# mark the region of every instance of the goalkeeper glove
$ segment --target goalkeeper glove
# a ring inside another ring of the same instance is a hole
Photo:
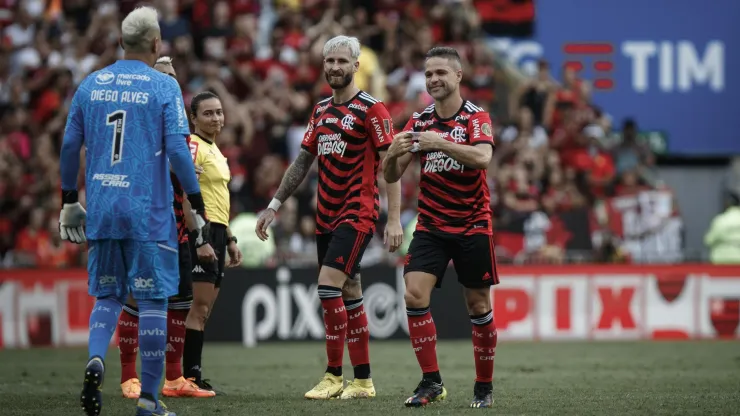
[[[196,247],[197,248],[209,243],[208,238],[210,234],[210,223],[206,215],[204,202],[201,193],[196,193],[194,194],[188,194],[188,200],[191,204],[193,217],[196,223],[195,238],[194,242]]]
[[[86,218],[86,212],[79,202],[72,203],[64,203],[59,218],[59,229],[62,240],[66,240],[78,244],[86,242],[85,230],[82,223]]]

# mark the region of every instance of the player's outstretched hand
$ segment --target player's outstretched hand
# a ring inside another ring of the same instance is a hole
[[[236,267],[240,265],[242,261],[242,254],[236,243],[235,244],[232,240],[227,247],[227,251],[229,256],[229,263],[225,266],[230,268],[232,267]]]
[[[408,132],[402,132],[395,135],[391,144],[388,149],[387,156],[385,157],[397,158],[411,151],[413,146],[412,135]]]
[[[389,252],[393,253],[402,245],[403,241],[403,230],[401,225],[400,220],[396,221],[389,221],[385,228],[384,235],[384,244],[388,244],[389,248]]]
[[[217,257],[212,247],[209,243],[200,246],[196,248],[196,253],[200,262],[210,263],[216,261]]]
[[[269,227],[274,220],[276,212],[272,208],[267,208],[260,213],[256,224],[255,231],[257,235],[260,240],[265,241],[270,237],[267,231]]]
[[[59,229],[62,240],[66,240],[77,244],[81,244],[87,241],[83,224],[86,218],[86,212],[79,202],[76,203],[64,204],[59,217]]]

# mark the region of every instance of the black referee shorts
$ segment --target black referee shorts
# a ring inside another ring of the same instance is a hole
[[[204,282],[214,284],[214,288],[219,288],[224,275],[226,251],[228,235],[226,229],[226,225],[212,222],[210,225],[210,234],[207,238],[215,252],[217,259],[215,262],[207,263],[199,261],[193,239],[190,245],[192,261],[192,282]]]

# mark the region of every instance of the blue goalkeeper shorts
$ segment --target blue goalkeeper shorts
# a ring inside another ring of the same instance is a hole
[[[97,298],[115,297],[124,302],[130,292],[135,300],[157,300],[166,299],[178,293],[179,275],[179,260],[176,236],[170,241],[105,240],[88,240],[88,290],[90,295]]]

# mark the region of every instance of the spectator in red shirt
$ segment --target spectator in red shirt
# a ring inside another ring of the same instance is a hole
[[[542,205],[546,212],[551,215],[563,211],[570,209],[572,205],[571,200],[571,196],[566,187],[564,176],[562,171],[558,169],[550,172],[548,178],[547,190],[542,197]]]
[[[28,226],[21,231],[16,238],[16,242],[14,250],[14,256],[16,264],[28,266],[35,266],[37,262],[37,254],[41,246],[49,243],[49,232],[45,229],[46,213],[42,208],[36,208],[30,212],[30,220]]]
[[[36,267],[43,268],[67,268],[77,264],[77,258],[80,252],[80,246],[73,244],[65,244],[61,239],[58,229],[58,220],[53,217],[48,220],[47,236],[48,234],[48,239],[37,247],[36,258]]]
[[[600,198],[605,196],[607,189],[614,181],[616,171],[612,156],[609,152],[604,149],[603,142],[605,137],[603,129],[598,124],[589,124],[581,133],[584,141],[587,145],[585,151],[577,152],[574,164],[578,169],[586,173],[586,178],[592,193],[595,197]]]
[[[615,177],[615,167],[611,155],[608,153],[600,150],[596,150],[594,155],[592,156],[588,170],[588,179],[591,190],[596,197],[600,198],[606,196],[608,187],[612,184]]]
[[[582,95],[581,82],[574,67],[566,65],[563,68],[563,79],[561,87],[553,90],[549,95],[546,103],[543,118],[543,125],[551,129],[555,129],[566,123],[567,111],[581,107]],[[572,115],[578,120],[577,114]]]
[[[503,204],[509,210],[520,213],[529,212],[533,212],[539,209],[539,190],[529,181],[527,173],[527,168],[520,166],[514,167],[513,177],[506,191],[503,196]]]
[[[576,117],[576,110],[572,107],[566,107],[563,111],[563,119],[561,124],[553,130],[551,137],[550,146],[559,151],[561,160],[564,166],[569,166],[574,167],[579,170],[583,170],[585,166],[583,162],[584,158],[589,156],[587,151],[588,140],[582,134],[583,126]]]
[[[548,180],[548,185],[547,190],[542,198],[542,204],[544,209],[550,214],[568,211],[575,208],[582,208],[587,202],[586,197],[579,187],[578,180],[578,175],[573,168],[566,168],[564,171],[558,170],[551,171]]]

